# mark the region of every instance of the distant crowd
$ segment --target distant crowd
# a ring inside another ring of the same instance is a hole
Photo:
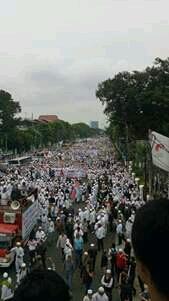
[[[3,275],[1,295],[2,301],[12,298],[15,290],[15,298],[22,294],[22,300],[30,300],[23,297],[24,291],[29,291],[28,295],[31,295],[30,291],[33,287],[32,277],[39,278],[44,274],[50,280],[55,278],[54,274],[57,269],[55,258],[48,257],[48,247],[55,245],[60,252],[60,260],[63,264],[65,284],[61,282],[61,287],[65,285],[65,295],[68,290],[68,297],[74,298],[75,293],[73,283],[74,274],[78,274],[79,280],[83,285],[84,289],[83,301],[114,301],[114,295],[119,295],[121,301],[132,301],[136,295],[142,300],[149,300],[150,298],[147,286],[136,273],[136,263],[131,242],[132,228],[137,210],[145,204],[138,183],[132,175],[131,170],[117,161],[113,151],[112,146],[106,137],[85,142],[81,142],[59,152],[50,152],[50,156],[35,160],[27,166],[12,167],[0,178],[0,195],[1,205],[5,205],[14,200],[20,200],[26,198],[31,202],[38,202],[38,215],[37,226],[31,233],[26,248],[19,242],[11,249],[15,254],[15,261],[16,279],[12,280],[6,271]],[[95,280],[99,262],[100,285],[96,287]],[[64,170],[71,170],[73,177],[68,177]],[[87,176],[83,177],[77,172],[79,168]],[[39,288],[37,283],[36,295]],[[31,190],[37,193],[30,194]],[[30,280],[25,282],[25,278]],[[69,300],[65,298],[60,300]]]

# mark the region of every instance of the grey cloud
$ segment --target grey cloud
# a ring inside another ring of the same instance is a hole
[[[0,56],[0,77],[1,87],[7,90],[20,102],[24,112],[37,114],[54,112],[62,118],[72,122],[81,120],[86,121],[95,118],[105,123],[102,106],[95,97],[95,92],[98,82],[102,81],[120,71],[125,70],[141,69],[151,64],[156,56],[164,58],[168,56],[169,48],[169,21],[168,16],[169,4],[168,0],[142,0],[138,1],[132,0],[88,0],[84,1],[74,0],[53,0],[49,1],[33,0],[26,1],[20,0],[1,1],[0,19],[0,39],[1,43]]]

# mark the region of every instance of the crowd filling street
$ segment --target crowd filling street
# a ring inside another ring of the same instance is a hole
[[[15,253],[14,266],[7,269],[2,268],[1,279],[1,300],[12,299],[15,289],[21,285],[26,275],[37,269],[44,270],[54,270],[64,278],[68,286],[73,300],[78,301],[113,301],[117,300],[126,301],[150,299],[147,287],[138,276],[136,270],[136,263],[131,243],[131,232],[136,212],[145,202],[137,179],[132,172],[132,168],[117,161],[115,152],[109,140],[105,137],[81,141],[58,150],[46,151],[45,155],[41,158],[34,156],[31,163],[20,166],[10,166],[7,171],[0,176],[0,200],[2,206],[18,200],[20,207],[26,198],[32,203],[37,201],[37,224],[32,230],[26,243],[18,239],[9,251]]]

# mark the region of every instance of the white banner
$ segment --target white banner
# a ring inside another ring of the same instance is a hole
[[[152,131],[149,136],[152,152],[152,160],[154,165],[168,172],[169,172],[169,138],[160,134],[156,132]]]
[[[36,200],[31,206],[27,208],[25,212],[23,213],[22,218],[22,239],[26,239],[29,235],[33,229],[37,222],[38,216],[38,201]]]
[[[55,176],[61,177],[59,176],[70,178],[83,178],[87,176],[87,174],[85,170],[83,169],[77,169],[73,168],[75,169],[65,168],[57,168],[53,169],[55,170]]]

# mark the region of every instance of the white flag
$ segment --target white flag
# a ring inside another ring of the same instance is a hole
[[[152,160],[154,165],[168,172],[169,172],[169,138],[160,134],[156,132],[152,131],[149,136],[152,152]]]

